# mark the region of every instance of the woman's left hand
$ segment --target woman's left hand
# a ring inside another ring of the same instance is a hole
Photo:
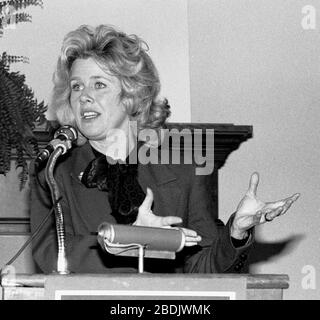
[[[292,204],[294,202],[299,198],[300,194],[295,194],[287,198],[280,200],[272,202],[264,202],[258,199],[256,194],[259,181],[259,176],[256,172],[252,174],[248,190],[245,195],[240,202],[237,209],[231,228],[231,236],[237,239],[243,239],[248,235],[246,231],[257,225],[272,221],[275,218],[286,213]]]
[[[147,187],[147,194],[143,202],[139,208],[139,210],[137,218],[133,225],[137,226],[152,227],[165,227],[169,228],[173,225],[182,223],[182,218],[175,216],[168,216],[164,217],[158,216],[153,213],[151,209],[153,201],[153,193],[151,189]],[[197,245],[197,243],[201,241],[201,237],[197,235],[197,233],[193,230],[185,228],[178,228],[182,230],[186,237],[185,246],[192,246]]]

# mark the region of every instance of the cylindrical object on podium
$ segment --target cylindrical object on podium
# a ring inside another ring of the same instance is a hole
[[[163,251],[178,252],[182,250],[185,244],[185,235],[181,229],[177,228],[158,228],[150,227],[132,226],[117,224],[102,223],[99,227],[98,232],[99,236],[102,237],[108,241],[113,244],[130,244],[132,243],[144,245],[147,250]]]

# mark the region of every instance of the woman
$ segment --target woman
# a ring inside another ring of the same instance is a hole
[[[71,272],[101,273],[110,272],[136,272],[137,264],[136,258],[116,257],[104,252],[97,242],[96,233],[102,222],[131,223],[135,225],[160,227],[178,225],[182,227],[186,237],[185,247],[174,261],[146,259],[145,271],[155,272],[239,272],[253,241],[252,231],[254,226],[272,220],[286,211],[299,195],[271,203],[265,203],[255,198],[259,174],[252,175],[247,193],[225,226],[217,226],[213,220],[213,205],[203,182],[203,176],[195,176],[192,165],[125,164],[128,156],[137,150],[137,136],[131,125],[136,122],[139,131],[144,128],[160,130],[170,113],[167,100],[158,98],[160,87],[159,78],[155,67],[147,53],[145,43],[136,36],[129,36],[106,25],[95,27],[83,26],[68,34],[64,40],[54,77],[53,108],[61,125],[70,124],[76,127],[79,133],[78,146],[61,159],[57,165],[55,175],[62,196],[61,203],[64,214],[66,234],[67,258]],[[33,253],[35,261],[44,273],[55,271],[57,250],[54,218],[50,217],[34,242]],[[52,207],[50,194],[39,185],[33,174],[31,181],[31,226],[34,231]],[[125,139],[118,139],[119,130]]]

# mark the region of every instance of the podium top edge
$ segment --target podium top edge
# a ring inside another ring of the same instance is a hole
[[[75,274],[61,275],[52,273],[47,275],[43,274],[8,274],[2,275],[1,284],[2,287],[44,287],[46,280],[53,277],[78,278],[91,278],[95,279],[100,278],[116,278],[129,279],[141,277],[153,279],[158,278],[167,279],[180,278],[207,279],[233,279],[246,278],[247,282],[247,289],[265,289],[270,288],[287,289],[289,286],[289,277],[285,274],[167,274],[145,273],[141,274],[135,273],[125,273],[117,274],[119,273],[99,274]]]

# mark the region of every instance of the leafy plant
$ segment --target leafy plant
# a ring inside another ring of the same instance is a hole
[[[44,113],[47,109],[43,101],[39,104],[31,88],[25,83],[25,76],[17,72],[10,72],[10,64],[18,62],[28,63],[28,58],[21,56],[8,55],[5,51],[0,57],[0,174],[6,174],[10,169],[12,156],[16,156],[16,166],[23,168],[19,174],[20,186],[20,191],[24,186],[28,177],[27,155],[31,157],[38,153],[38,144],[33,132],[36,124],[41,124],[46,121]],[[6,6],[10,6],[16,10],[23,9],[31,5],[42,5],[42,1],[30,0],[20,0],[12,1],[0,1],[0,12]],[[14,23],[21,22],[31,21],[31,16],[26,13],[14,13],[15,16]],[[0,38],[3,33],[4,19],[8,17],[2,17],[0,20]]]

